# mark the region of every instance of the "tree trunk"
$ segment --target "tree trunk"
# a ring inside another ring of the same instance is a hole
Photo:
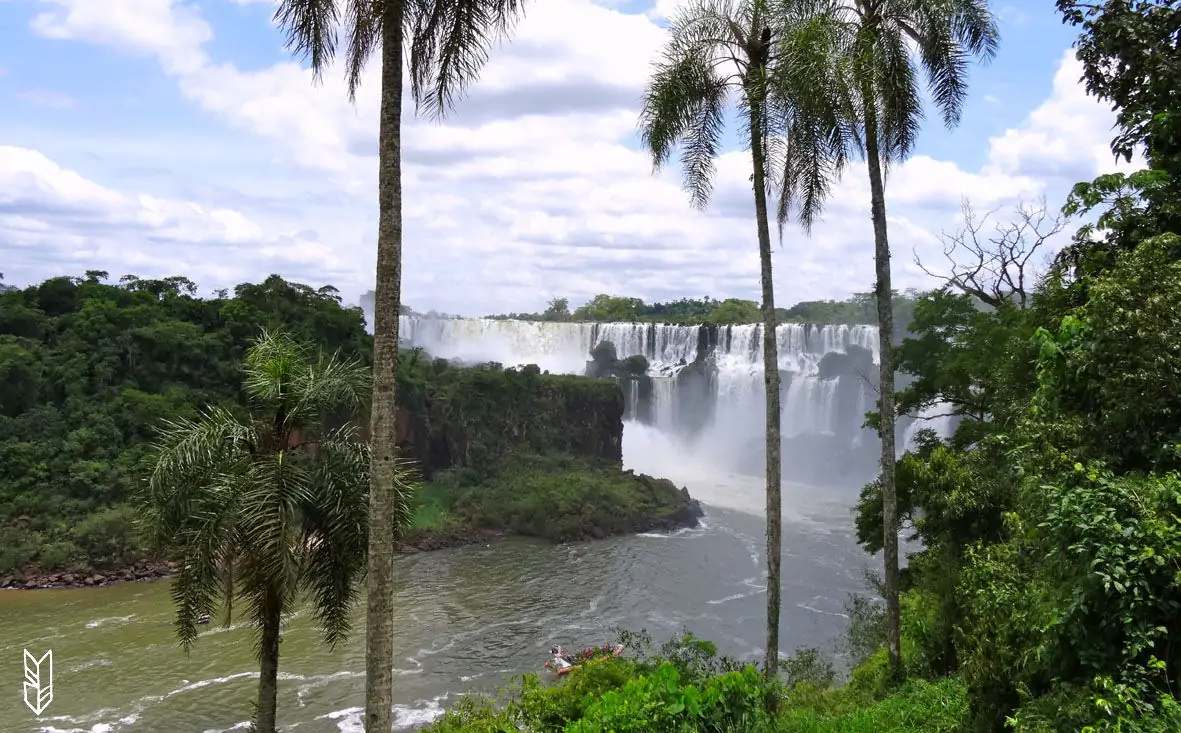
[[[402,94],[403,4],[399,2],[385,2],[381,25],[382,69],[379,138],[379,167],[378,194],[379,212],[374,314],[374,357],[370,439],[371,451],[371,484],[369,502],[369,536],[367,566],[366,667],[365,729],[367,733],[390,733],[392,726],[393,646],[393,571],[395,543],[401,528],[395,526],[397,450],[396,413],[396,375],[398,356],[402,245],[402,209],[400,131]]]
[[[266,603],[261,634],[260,651],[260,671],[258,699],[255,721],[255,733],[276,733],[277,699],[277,679],[279,660],[279,644],[282,604],[270,597]]]
[[[879,433],[881,444],[881,468],[880,483],[883,501],[884,565],[888,657],[891,676],[896,680],[901,678],[900,637],[899,561],[897,503],[895,480],[895,405],[894,362],[892,348],[893,311],[890,258],[884,195],[884,187],[879,147],[876,110],[871,102],[865,106],[866,146],[871,194],[871,213],[875,242],[876,298],[879,332]]]
[[[750,119],[753,178],[761,275],[762,297],[764,377],[766,397],[766,444],[766,493],[767,635],[764,660],[764,673],[768,679],[776,677],[778,669],[781,572],[781,427],[780,392],[771,253],[771,243],[766,196],[765,161],[763,142],[765,136],[761,100],[752,99],[750,105]]]

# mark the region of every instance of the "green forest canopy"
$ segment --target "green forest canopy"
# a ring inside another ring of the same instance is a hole
[[[546,310],[540,313],[514,313],[488,316],[495,319],[560,322],[656,322],[692,325],[701,324],[714,325],[759,323],[761,319],[759,304],[754,301],[735,298],[716,300],[708,296],[648,304],[639,298],[599,294],[582,306],[570,310],[568,298],[556,298],[551,300]],[[875,324],[877,316],[872,292],[856,293],[847,300],[804,301],[787,308],[776,309],[780,322],[820,324]],[[919,292],[913,288],[895,295],[896,320],[906,324]]]
[[[108,273],[92,271],[81,277],[56,277],[34,286],[0,292],[0,574],[34,561],[52,569],[79,558],[98,565],[125,561],[135,550],[130,511],[124,506],[140,476],[151,428],[160,418],[191,415],[199,408],[212,405],[239,406],[242,356],[263,328],[282,328],[299,340],[370,363],[372,347],[360,308],[345,308],[333,287],[315,289],[271,276],[260,284],[243,284],[204,300],[196,296],[196,285],[184,277],[149,279],[125,276],[117,284],[106,282]]]

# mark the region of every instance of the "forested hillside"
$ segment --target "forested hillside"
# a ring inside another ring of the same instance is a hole
[[[51,569],[79,559],[96,564],[123,563],[136,551],[130,510],[126,505],[145,459],[151,427],[160,418],[188,415],[204,405],[238,405],[242,356],[263,328],[281,327],[298,339],[369,362],[372,347],[360,309],[344,307],[334,287],[315,289],[271,276],[260,284],[243,284],[205,299],[197,296],[197,285],[182,276],[149,281],[128,275],[110,283],[107,273],[90,271],[83,277],[57,277],[31,287],[0,292],[0,574],[33,561]]]

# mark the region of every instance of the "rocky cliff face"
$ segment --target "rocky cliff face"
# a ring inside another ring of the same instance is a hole
[[[535,366],[505,369],[495,363],[461,368],[440,360],[429,361],[421,356],[408,355],[400,366],[399,405],[406,431],[400,431],[399,442],[416,459],[426,479],[443,468],[488,466],[511,454],[541,454],[555,452],[622,465],[623,395],[619,385],[612,380],[544,374]]]

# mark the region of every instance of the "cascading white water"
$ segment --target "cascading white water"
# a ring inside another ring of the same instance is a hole
[[[471,361],[498,361],[507,365],[533,364],[556,373],[581,373],[593,347],[602,341],[612,342],[620,358],[640,353],[648,359],[652,373],[669,373],[697,358],[700,327],[663,324],[533,322],[495,319],[451,319],[402,316],[399,321],[402,338],[436,356]],[[871,326],[781,324],[776,331],[780,369],[805,375],[814,374],[821,357],[830,352],[845,352],[851,344],[869,350],[877,360],[877,327]],[[719,326],[718,343],[713,352],[718,368],[720,384],[735,381],[746,385],[756,378],[761,383],[762,361],[762,325]]]
[[[399,323],[403,340],[437,357],[467,361],[496,361],[508,365],[534,364],[553,373],[582,374],[594,346],[605,341],[613,344],[620,359],[641,353],[648,361],[652,387],[652,425],[663,433],[676,436],[693,411],[692,396],[685,393],[677,374],[701,358],[710,364],[711,395],[705,422],[685,438],[697,459],[724,465],[738,457],[758,454],[763,434],[764,412],[762,325],[756,324],[717,327],[712,344],[699,326],[641,323],[567,323],[485,319],[455,319],[402,316]],[[867,432],[860,428],[863,413],[874,404],[869,374],[848,374],[821,379],[818,370],[826,354],[848,354],[852,346],[866,350],[875,364],[878,357],[877,327],[865,325],[825,325],[781,324],[777,329],[778,363],[787,385],[782,397],[784,437],[834,436],[853,448],[866,446]],[[633,383],[627,393],[627,419],[636,419],[639,391]],[[899,448],[907,446],[918,428],[910,428]],[[948,427],[929,420],[919,423],[943,431]],[[843,412],[839,403],[841,393],[848,395]],[[708,353],[698,354],[701,344],[707,344]]]

